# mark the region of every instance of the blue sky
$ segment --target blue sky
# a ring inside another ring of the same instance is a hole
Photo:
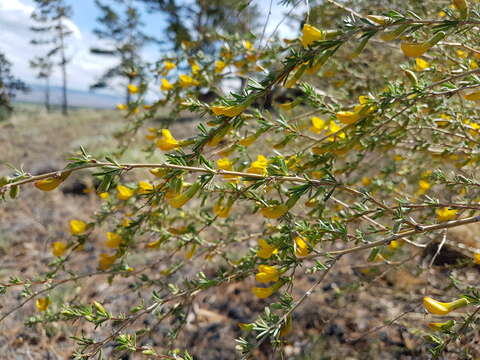
[[[68,55],[70,62],[68,67],[69,79],[69,88],[77,90],[86,90],[107,69],[116,63],[115,59],[97,56],[90,53],[90,47],[102,45],[92,32],[96,25],[96,18],[100,15],[93,0],[66,0],[73,8],[74,15],[68,25],[74,34],[69,40]],[[35,78],[35,74],[29,66],[29,60],[36,55],[40,55],[45,51],[38,46],[32,46],[29,42],[32,37],[32,32],[28,29],[32,24],[30,15],[34,8],[32,0],[0,0],[0,31],[2,38],[0,45],[0,51],[4,52],[12,63],[14,73],[29,84],[36,84],[40,81]],[[143,19],[146,33],[157,35],[162,32],[162,20],[159,14],[144,14]],[[280,0],[273,0],[272,14],[267,27],[267,34],[271,33],[288,9],[277,4]],[[160,49],[151,46],[145,49],[143,56],[148,60],[153,61],[159,57]],[[279,30],[282,36],[293,37],[298,36],[298,30],[284,23]],[[258,4],[266,19],[270,0],[253,0],[252,2]],[[62,82],[58,72],[52,76],[52,85],[58,85]],[[111,94],[123,94],[119,88],[106,91]],[[303,3],[296,12],[301,12],[305,10]]]

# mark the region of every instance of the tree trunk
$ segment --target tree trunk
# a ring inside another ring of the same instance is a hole
[[[50,112],[50,77],[48,76],[46,77],[45,90],[45,107],[47,112]]]
[[[62,89],[62,96],[63,94],[62,103],[62,112],[64,116],[68,115],[68,111],[67,90],[67,83],[66,62],[65,47],[64,38],[63,25],[61,19],[59,20],[60,42],[61,57],[62,79],[63,84]]]

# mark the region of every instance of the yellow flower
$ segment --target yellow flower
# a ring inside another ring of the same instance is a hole
[[[440,222],[453,220],[454,219],[456,218],[458,211],[459,210],[451,209],[447,208],[449,207],[445,207],[442,209],[438,209],[436,210],[437,218]]]
[[[134,194],[134,190],[131,189],[123,185],[117,185],[117,199],[122,200],[127,200],[131,198]]]
[[[325,129],[326,125],[325,121],[317,117],[313,117],[309,120],[311,120],[312,125],[309,130],[318,134],[322,132]]]
[[[273,254],[277,254],[278,253],[278,249],[274,246],[267,243],[267,241],[263,239],[259,239],[259,247],[260,247],[256,254],[256,256],[257,256],[263,259],[269,259]]]
[[[402,240],[393,240],[388,244],[388,248],[392,250],[395,250],[402,247],[404,245],[404,241]]]
[[[250,135],[252,136],[249,136],[240,140],[239,143],[241,145],[246,147],[250,146],[255,142],[258,137],[259,136],[254,135]]]
[[[179,74],[179,83],[182,88],[187,88],[187,87],[199,85],[199,83],[196,79],[195,81],[191,76],[185,74],[181,74],[180,76]]]
[[[253,47],[252,43],[248,40],[244,40],[243,42],[243,46],[248,50],[252,50],[253,48]]]
[[[296,245],[295,252],[296,256],[301,257],[306,256],[308,255],[310,251],[307,243],[302,237],[298,236],[294,239]]]
[[[415,57],[415,58],[419,57],[429,50],[431,46],[428,45],[423,43],[415,44],[417,43],[410,43],[402,42],[401,45],[401,49],[405,56],[410,57]]]
[[[151,193],[154,189],[153,185],[148,182],[144,181],[139,181],[138,184],[139,191],[137,192],[140,194],[147,194]]]
[[[172,198],[166,200],[169,204],[169,205],[175,208],[180,208],[188,202],[196,193],[200,188],[200,184],[195,182],[192,186],[182,193],[178,194]]]
[[[446,303],[435,300],[429,297],[423,297],[423,304],[426,310],[430,313],[437,315],[445,315],[456,309],[463,307],[469,304],[468,300],[464,298],[461,298],[451,302]]]
[[[52,254],[55,256],[61,256],[66,252],[67,246],[64,242],[57,241],[53,243],[52,244]]]
[[[274,266],[263,265],[259,265],[258,270],[258,272],[255,277],[257,281],[262,283],[275,282],[279,280],[279,273],[276,267]]]
[[[422,191],[426,191],[430,189],[431,188],[431,184],[427,181],[423,180],[420,180],[419,183],[419,187]]]
[[[196,62],[192,62],[191,66],[192,74],[195,75],[199,73],[201,69],[200,65]]]
[[[117,104],[116,107],[119,110],[128,110],[128,106],[124,104]]]
[[[36,309],[42,312],[43,312],[47,310],[51,301],[50,302],[50,298],[46,297],[42,298],[38,298],[35,303]]]
[[[287,213],[289,209],[287,205],[283,204],[278,205],[270,206],[261,209],[260,211],[263,216],[269,219],[276,219],[282,216],[286,213]]]
[[[123,241],[123,239],[119,234],[111,232],[107,232],[106,236],[107,238],[105,245],[110,248],[118,248],[119,246]]]
[[[156,145],[159,149],[164,151],[168,151],[176,149],[180,146],[180,142],[176,139],[175,138],[168,129],[163,129],[161,130],[162,136],[161,138],[157,140]]]
[[[348,111],[339,111],[341,112],[337,112],[336,115],[337,120],[338,120],[344,124],[352,124],[359,120],[360,119],[360,115],[356,112]]]
[[[232,165],[229,159],[227,158],[221,158],[217,160],[217,165],[219,169],[227,171],[232,171]]]
[[[130,219],[126,218],[125,217],[122,221],[122,223],[121,223],[123,227],[129,227],[132,221]]]
[[[162,80],[161,78],[161,84],[160,89],[163,91],[169,91],[173,89],[174,87],[174,85],[170,83],[167,79],[163,78]]]
[[[480,91],[476,91],[468,94],[463,95],[463,96],[466,100],[475,101],[480,100]]]
[[[105,253],[101,253],[99,256],[99,263],[98,268],[103,271],[106,270],[112,266],[116,259],[116,256],[114,255],[110,255]]]
[[[59,186],[70,174],[72,172],[64,172],[61,176],[48,178],[37,181],[33,185],[40,190],[45,191],[49,191],[53,190]]]
[[[304,48],[308,47],[311,44],[316,41],[322,40],[326,37],[325,36],[324,32],[315,27],[308,24],[304,24],[301,38],[301,42]]]
[[[475,253],[474,256],[474,263],[476,264],[480,264],[480,253]]]
[[[272,295],[274,291],[272,287],[263,288],[257,287],[253,287],[252,290],[253,294],[260,299],[264,299],[267,298]]]
[[[224,70],[227,65],[226,63],[220,60],[217,60],[215,63],[215,71],[216,73],[220,73]]]
[[[109,193],[107,192],[103,192],[99,194],[99,197],[103,199],[105,199],[109,198]]]
[[[253,162],[247,170],[248,173],[250,173],[262,175],[266,175],[267,171],[268,161],[266,157],[262,155],[257,155],[257,160]]]
[[[84,233],[87,229],[87,224],[84,222],[80,220],[77,220],[73,219],[75,220],[70,220],[69,224],[70,226],[70,233],[73,235],[80,235]]]
[[[217,116],[223,115],[224,116],[230,117],[234,117],[240,114],[246,109],[246,105],[233,105],[231,106],[211,106],[211,111]]]
[[[369,186],[372,182],[371,178],[367,177],[363,177],[361,180],[363,186]]]
[[[427,61],[421,58],[416,58],[415,61],[416,67],[415,65],[415,70],[418,71],[422,71],[428,68],[430,65]]]
[[[175,68],[176,68],[176,64],[172,62],[168,61],[165,61],[164,64],[164,68],[166,71],[167,72]]]
[[[133,94],[138,93],[139,90],[137,86],[133,84],[128,84],[128,86],[127,87],[129,92]]]

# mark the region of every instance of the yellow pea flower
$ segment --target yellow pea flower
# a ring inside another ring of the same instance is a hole
[[[337,120],[338,120],[344,124],[352,124],[359,120],[360,119],[360,115],[356,112],[348,111],[340,111],[336,113],[336,116]]]
[[[321,30],[313,26],[308,24],[304,24],[302,32],[301,41],[301,42],[304,48],[308,47],[311,44],[316,41],[323,40],[325,37],[325,33]]]
[[[175,208],[180,208],[186,204],[196,193],[200,188],[200,183],[194,183],[192,186],[182,193],[181,193],[170,199],[166,199],[169,204],[169,205]]]
[[[117,199],[122,200],[127,200],[131,198],[134,194],[134,190],[131,189],[123,185],[117,185],[116,190],[117,188]]]
[[[176,68],[176,64],[172,62],[169,61],[165,61],[164,64],[164,68],[167,72],[175,68]]]
[[[262,175],[266,175],[267,171],[268,161],[266,157],[262,155],[257,155],[257,160],[253,162],[247,170],[248,173],[250,173]]]
[[[109,193],[107,192],[103,192],[99,194],[98,194],[100,198],[105,199],[109,198]]]
[[[246,108],[246,106],[244,105],[240,105],[224,106],[220,105],[218,106],[211,106],[211,111],[217,116],[222,116],[233,117],[237,116],[243,112]]]
[[[264,299],[267,298],[273,294],[274,290],[272,287],[261,288],[259,287],[253,287],[252,290],[253,294],[260,299]]]
[[[121,243],[123,242],[123,238],[118,234],[113,232],[107,232],[106,236],[107,238],[106,242],[105,240],[105,245],[110,248],[118,248]]]
[[[474,263],[476,264],[480,264],[480,253],[475,253],[473,256]]]
[[[161,78],[161,84],[160,89],[163,91],[169,91],[173,89],[174,87],[174,85],[170,83],[167,79],[163,78],[162,80]]]
[[[116,256],[114,255],[110,255],[105,253],[101,253],[99,256],[99,261],[98,268],[103,271],[107,270],[109,268],[113,265],[116,260]]]
[[[216,73],[220,73],[224,70],[227,65],[226,63],[220,60],[216,60],[218,61],[215,61],[215,71]]]
[[[157,140],[156,145],[159,149],[164,151],[168,151],[176,149],[180,146],[180,142],[176,139],[175,138],[168,129],[162,129],[161,132],[162,133],[162,137],[161,138]]]
[[[449,207],[444,207],[444,208],[436,210],[437,218],[440,222],[453,220],[454,219],[456,218],[458,211],[459,210],[451,209],[447,208]]]
[[[416,67],[415,65],[415,70],[421,72],[419,71],[423,71],[429,67],[430,65],[427,61],[421,58],[416,58],[415,61]]]
[[[269,206],[261,209],[260,211],[262,215],[266,218],[271,219],[276,219],[282,216],[286,213],[288,212],[289,208],[288,206],[284,204],[280,204],[280,205]]]
[[[432,37],[432,38],[427,41],[422,43],[402,42],[401,45],[401,49],[405,56],[417,58],[421,56],[432,47],[437,43],[444,38],[446,34],[443,32],[439,32]]]
[[[309,130],[318,134],[322,132],[326,127],[326,122],[320,118],[316,117],[311,117],[311,121],[312,125]]]
[[[422,180],[419,181],[419,186],[420,190],[422,190],[424,192],[430,189],[431,188],[431,184],[428,181]]]
[[[200,65],[196,62],[193,62],[191,65],[191,70],[193,75],[194,75],[198,74],[201,70],[201,69]]]
[[[187,88],[187,87],[199,85],[199,83],[196,79],[195,81],[191,76],[185,74],[181,74],[180,76],[179,74],[179,83],[182,88]]]
[[[363,177],[361,180],[363,186],[369,186],[372,182],[371,178],[367,177]]]
[[[144,181],[139,181],[138,184],[139,191],[137,192],[140,194],[147,194],[151,193],[154,189],[153,185],[148,182]]]
[[[446,315],[452,311],[465,306],[469,304],[468,300],[464,298],[461,298],[451,302],[446,303],[437,301],[430,297],[423,297],[423,304],[426,310],[430,313],[437,315]]]
[[[70,171],[66,172],[65,172],[58,177],[53,177],[40,180],[36,181],[33,185],[40,190],[45,191],[51,191],[58,187],[60,184],[64,182],[66,178],[70,175]]]
[[[52,253],[53,255],[58,257],[63,255],[66,252],[67,246],[64,242],[57,241],[53,243],[52,244]]]
[[[254,135],[249,136],[240,140],[239,143],[241,145],[246,147],[250,146],[257,140],[258,136],[254,134]]]
[[[84,221],[78,220],[72,219],[74,220],[70,220],[69,224],[70,228],[70,233],[73,235],[80,235],[84,233],[87,229],[87,225]]]
[[[127,110],[128,110],[128,106],[125,104],[117,104],[116,107],[117,109],[122,111]]]
[[[221,202],[217,202],[214,206],[213,208],[213,212],[220,218],[227,218],[229,215],[231,208],[232,204],[228,202],[226,206],[223,206]]]
[[[307,243],[302,237],[298,236],[294,239],[296,245],[295,252],[296,256],[299,257],[307,256],[308,255],[310,251]]]
[[[132,84],[128,84],[127,88],[130,93],[134,94],[138,93],[139,89],[136,85]]]
[[[273,255],[278,253],[278,249],[274,246],[269,244],[268,243],[267,241],[263,239],[259,239],[259,249],[255,255],[263,259],[268,259]]]
[[[48,308],[50,304],[50,298],[46,297],[42,297],[44,298],[38,298],[35,302],[36,309],[42,312],[46,311]]]
[[[255,277],[257,281],[262,283],[275,282],[279,280],[279,274],[278,269],[274,266],[263,265],[259,265],[258,270],[258,272]]]
[[[468,94],[463,95],[463,97],[467,100],[471,101],[475,101],[480,100],[480,91],[476,91]]]

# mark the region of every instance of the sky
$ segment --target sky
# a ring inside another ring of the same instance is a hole
[[[103,56],[98,56],[90,53],[90,48],[101,44],[92,31],[96,25],[96,18],[100,15],[93,0],[66,0],[73,9],[72,19],[66,24],[74,34],[69,38],[67,57],[72,61],[68,64],[69,89],[85,91],[100,77],[103,72],[116,63],[116,59]],[[41,84],[40,80],[35,77],[35,73],[29,66],[29,60],[35,56],[43,54],[45,50],[40,46],[34,46],[29,43],[33,36],[29,28],[33,24],[30,15],[34,9],[33,0],[0,0],[0,32],[1,36],[0,51],[4,53],[12,64],[12,70],[15,75],[23,80],[28,84]],[[277,5],[278,0],[272,0],[272,13],[266,29],[266,34],[271,34],[288,9],[282,6]],[[158,35],[162,30],[160,15],[143,14],[146,34]],[[150,46],[144,50],[143,56],[147,59],[153,61],[161,55],[160,49]],[[253,0],[252,3],[258,4],[265,20],[270,6],[270,0]],[[292,34],[292,28],[284,24],[279,29],[281,35],[291,37],[299,34]],[[51,82],[53,86],[58,86],[62,83],[58,70],[52,77]],[[103,92],[111,94],[121,94],[124,90],[118,89],[110,89]]]

